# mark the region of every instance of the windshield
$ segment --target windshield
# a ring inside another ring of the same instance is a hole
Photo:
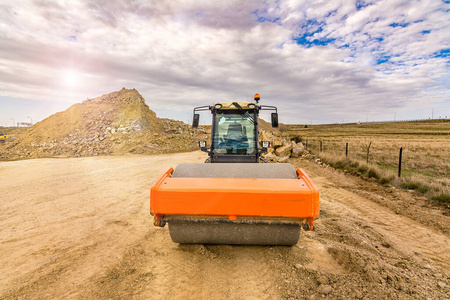
[[[250,113],[245,116],[239,113],[226,113],[218,111],[215,117],[214,130],[213,151],[218,154],[256,154],[255,135],[255,125],[253,119],[255,114]]]

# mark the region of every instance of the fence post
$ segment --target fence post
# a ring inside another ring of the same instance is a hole
[[[370,141],[368,148],[367,149],[367,153],[366,162],[368,165],[369,156],[369,152],[371,144],[371,143]]]
[[[345,153],[347,159],[348,156],[348,141],[346,144],[346,152]]]
[[[399,157],[398,172],[398,177],[401,177],[401,171],[402,155],[402,147],[400,148]]]
[[[306,139],[305,142],[305,150],[309,149],[308,148],[308,139]]]
[[[320,141],[320,151],[318,152],[322,152],[322,141]]]

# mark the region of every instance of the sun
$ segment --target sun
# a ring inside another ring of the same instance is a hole
[[[79,75],[77,71],[73,70],[66,70],[64,73],[63,78],[63,82],[65,86],[72,87],[76,86],[79,80]]]

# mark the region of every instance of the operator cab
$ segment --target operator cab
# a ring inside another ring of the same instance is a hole
[[[209,161],[213,163],[233,163],[231,162],[252,163],[259,162],[260,155],[268,150],[265,148],[259,148],[258,127],[258,116],[260,110],[276,110],[276,107],[270,106],[258,106],[259,96],[257,93],[255,96],[256,103],[250,102],[240,102],[216,103],[212,106],[195,107],[194,112],[193,127],[197,129],[199,121],[199,115],[195,112],[205,110],[210,110],[213,116],[212,122],[211,141],[210,147],[206,149],[206,142],[199,143],[203,151],[208,153],[210,157]],[[272,127],[278,127],[278,117],[276,112],[272,114]]]

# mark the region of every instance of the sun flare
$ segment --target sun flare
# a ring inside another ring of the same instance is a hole
[[[63,81],[65,85],[65,86],[72,87],[76,86],[79,80],[79,76],[77,72],[73,70],[66,70],[63,77]]]

